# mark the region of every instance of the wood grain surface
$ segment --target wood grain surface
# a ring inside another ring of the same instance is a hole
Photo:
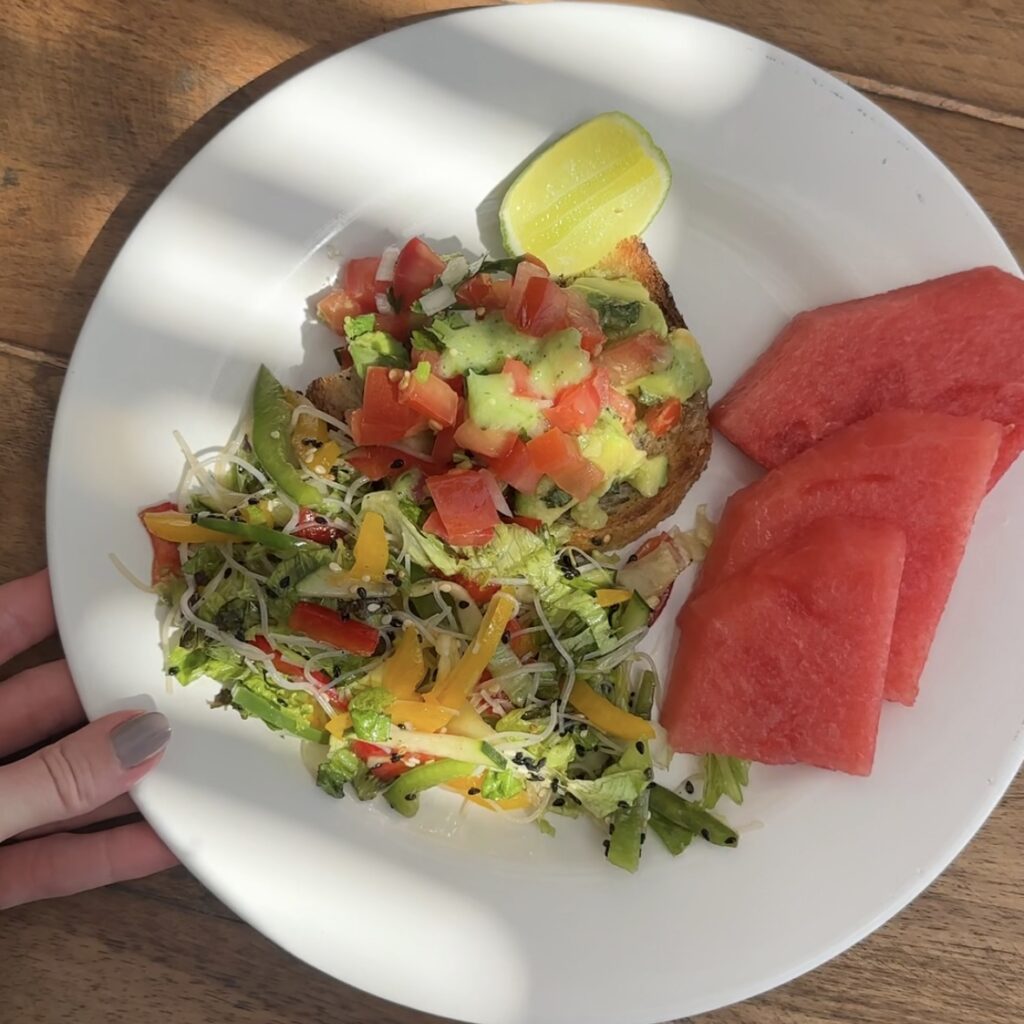
[[[5,515],[0,540],[0,580],[38,568],[45,562],[43,500],[49,433],[66,360],[89,305],[115,254],[150,202],[205,141],[273,85],[323,56],[391,27],[456,5],[425,0],[68,0],[58,6],[35,0],[10,0],[0,8],[0,382],[0,463]],[[149,1024],[306,1024],[310,1021],[420,1024],[430,1018],[381,1002],[326,978],[271,946],[180,869],[74,898],[23,907],[0,915],[0,1024]],[[753,33],[834,71],[870,94],[944,159],[993,218],[1020,260],[1024,255],[1024,6],[1017,0],[683,0],[654,4],[705,16]],[[978,836],[945,874],[907,910],[857,947],[810,975],[752,1001],[694,1019],[698,1024],[1017,1024],[1024,1019],[1024,781],[1018,779]]]

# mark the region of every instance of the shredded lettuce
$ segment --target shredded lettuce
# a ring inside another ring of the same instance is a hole
[[[362,512],[374,511],[380,514],[384,520],[387,531],[395,538],[401,541],[412,561],[424,568],[437,568],[443,575],[450,576],[457,574],[459,564],[438,538],[425,534],[404,514],[398,496],[390,491],[376,491],[366,495],[362,503]]]
[[[381,687],[370,686],[360,691],[351,699],[348,710],[352,718],[353,728],[358,738],[370,742],[386,742],[391,736],[391,721],[387,712],[394,698],[391,692]]]
[[[515,796],[522,792],[525,787],[520,777],[511,771],[500,771],[489,769],[483,773],[481,785],[481,795],[484,799],[497,800],[507,799]]]
[[[603,819],[625,806],[630,806],[647,787],[648,780],[642,771],[634,769],[611,774],[606,773],[597,779],[570,780],[566,785],[568,792],[575,796],[589,813],[599,819]]]
[[[353,340],[364,334],[374,331],[376,326],[376,319],[375,314],[370,313],[353,317],[346,316],[344,319],[344,333],[348,339]]]
[[[502,524],[495,528],[495,537],[486,546],[468,551],[459,572],[476,582],[486,584],[493,578],[525,578],[532,584],[545,613],[566,649],[576,651],[592,648],[602,651],[612,647],[616,641],[610,627],[606,610],[600,607],[591,595],[570,586],[557,565],[555,543],[550,534],[543,532],[535,533],[516,525]]]
[[[317,770],[316,781],[317,786],[333,797],[340,798],[344,796],[344,785],[351,782],[365,770],[363,763],[351,750],[347,743],[332,737],[329,744],[327,757],[322,761]]]

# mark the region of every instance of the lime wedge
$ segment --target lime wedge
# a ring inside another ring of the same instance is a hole
[[[671,184],[671,169],[665,156],[639,122],[621,112],[608,112],[582,123],[537,156],[508,188],[498,214],[504,245],[510,254],[531,253],[543,259],[554,276],[576,274],[598,263],[621,239],[642,233],[661,207]]]

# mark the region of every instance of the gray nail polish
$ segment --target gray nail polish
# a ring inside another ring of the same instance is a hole
[[[168,720],[161,712],[149,712],[135,717],[124,722],[115,728],[110,735],[114,751],[123,768],[128,769],[137,766],[163,749],[169,740],[171,732]]]

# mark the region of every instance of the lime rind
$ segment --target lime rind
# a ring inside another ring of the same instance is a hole
[[[673,179],[669,162],[648,131],[632,117],[618,110],[597,115],[569,131],[536,156],[508,187],[499,211],[499,225],[504,246],[511,255],[529,250],[547,262],[553,273],[566,275],[578,272],[599,261],[621,238],[642,233],[660,210],[668,194]],[[593,134],[595,145],[611,149],[607,159],[590,160],[591,177],[573,185],[574,157],[571,147],[580,145],[579,134]],[[541,213],[524,213],[524,206],[536,208],[536,193],[548,197]],[[619,233],[614,231],[608,221],[623,216],[628,222]],[[543,238],[545,229],[539,226],[545,217],[556,226],[547,228],[548,239]],[[617,149],[624,156],[615,160]],[[533,196],[523,194],[533,189]]]

